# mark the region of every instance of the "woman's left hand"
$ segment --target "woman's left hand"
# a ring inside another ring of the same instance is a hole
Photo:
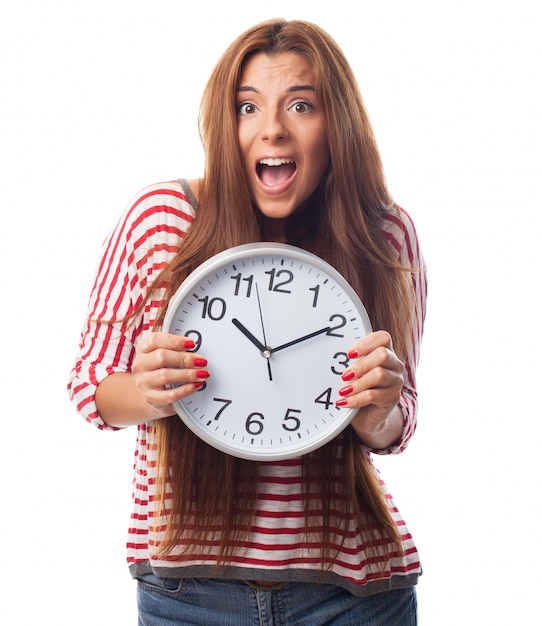
[[[344,384],[339,391],[340,398],[336,403],[339,407],[360,408],[352,421],[352,425],[362,440],[369,445],[388,440],[392,443],[400,436],[402,428],[402,415],[397,406],[404,382],[404,365],[394,352],[391,335],[385,331],[376,331],[363,338],[348,353],[349,359],[356,359],[342,374]]]

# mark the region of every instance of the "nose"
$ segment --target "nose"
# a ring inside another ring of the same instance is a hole
[[[271,142],[278,141],[285,139],[288,135],[287,127],[283,118],[283,114],[279,111],[271,110],[273,111],[268,111],[262,116],[261,137],[263,141]]]

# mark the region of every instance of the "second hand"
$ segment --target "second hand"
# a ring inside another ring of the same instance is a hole
[[[267,348],[267,342],[264,324],[262,311],[260,298],[259,293],[258,285],[259,284],[255,283],[258,305],[261,323],[264,343]],[[270,359],[270,354],[268,358],[266,356],[269,379],[271,381],[273,380]]]

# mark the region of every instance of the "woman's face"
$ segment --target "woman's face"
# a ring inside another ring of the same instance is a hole
[[[284,53],[273,56],[259,53],[249,59],[243,70],[237,92],[238,134],[248,182],[253,198],[264,218],[264,235],[274,240],[284,239],[284,221],[305,204],[320,182],[329,162],[329,152],[321,107],[316,97],[313,70],[305,58],[295,53]]]

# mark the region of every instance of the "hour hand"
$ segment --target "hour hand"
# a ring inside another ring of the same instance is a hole
[[[237,318],[233,318],[232,323],[258,348],[263,355],[269,354],[269,348],[263,345]]]

